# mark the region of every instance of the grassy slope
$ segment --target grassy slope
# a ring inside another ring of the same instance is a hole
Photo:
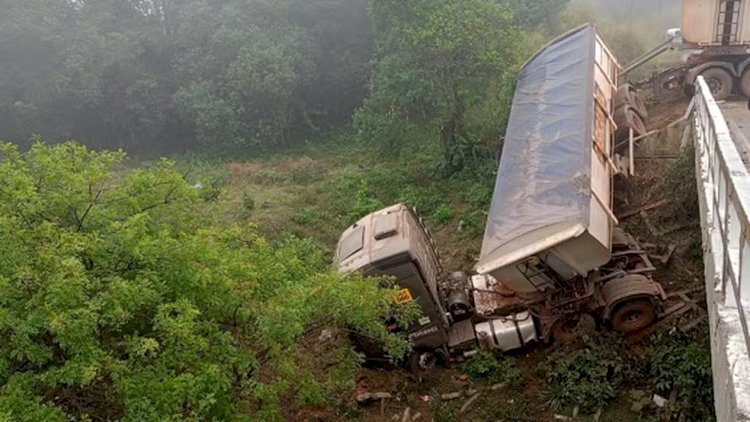
[[[490,156],[483,162],[481,169],[472,169],[453,177],[444,177],[437,172],[438,149],[434,141],[415,142],[414,147],[391,153],[383,153],[367,146],[355,143],[353,134],[346,129],[323,141],[280,154],[243,161],[209,161],[193,158],[182,158],[181,163],[191,169],[190,180],[208,187],[214,181],[223,186],[211,216],[218,222],[254,223],[271,238],[286,234],[312,238],[321,246],[332,253],[341,232],[365,213],[398,202],[404,202],[416,208],[433,233],[442,253],[446,269],[471,269],[479,249],[494,182],[494,161]]]

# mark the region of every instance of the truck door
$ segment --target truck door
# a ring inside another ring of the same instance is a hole
[[[415,301],[418,305],[422,312],[421,318],[409,327],[402,327],[407,333],[414,347],[438,348],[447,342],[447,332],[442,323],[442,315],[426,289],[425,283],[414,261],[409,261],[384,268],[376,268],[367,272],[367,275],[376,276],[384,275],[394,277],[399,290],[394,300],[398,303],[404,303]]]

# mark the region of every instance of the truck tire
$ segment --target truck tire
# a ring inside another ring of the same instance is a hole
[[[640,94],[636,91],[632,91],[632,101],[635,109],[642,119],[646,122],[648,118],[648,110],[644,101]]]
[[[552,337],[555,342],[562,344],[568,343],[569,342],[581,335],[590,334],[596,330],[597,326],[595,318],[586,312],[581,314],[563,316],[556,321],[552,328]]]
[[[629,129],[633,128],[634,137],[638,137],[644,135],[648,132],[646,125],[641,117],[631,105],[623,104],[614,112],[614,119],[617,126],[617,129],[615,133],[615,141],[618,146],[617,150],[621,150],[628,147],[626,142],[629,138]]]
[[[711,91],[715,100],[719,101],[727,99],[731,95],[733,88],[733,77],[727,70],[717,67],[712,67],[701,72],[700,76],[703,76]]]
[[[742,76],[740,80],[740,86],[742,93],[746,98],[750,98],[750,68],[743,72]]]
[[[408,360],[408,368],[413,374],[417,375],[429,371],[435,367],[439,359],[437,354],[433,351],[421,349],[413,351]]]
[[[625,104],[630,105],[641,117],[645,121],[648,117],[648,111],[645,103],[635,87],[629,84],[625,84],[619,87],[615,95],[614,105],[616,110]]]
[[[627,334],[639,331],[647,327],[653,323],[656,318],[656,312],[650,300],[646,299],[634,299],[620,304],[613,312],[610,321],[614,330]]]

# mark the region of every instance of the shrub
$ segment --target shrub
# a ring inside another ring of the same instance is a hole
[[[461,219],[460,230],[464,232],[467,238],[476,238],[482,235],[484,231],[484,217],[481,213],[475,212],[464,212],[460,217]]]
[[[5,340],[0,355],[0,415],[12,420],[111,420],[123,418],[131,420],[238,420],[254,415],[258,420],[280,420],[280,409],[286,397],[296,397],[299,403],[319,403],[327,384],[312,379],[309,369],[294,360],[303,353],[297,344],[311,324],[323,322],[332,326],[351,327],[381,340],[394,358],[405,355],[409,343],[403,338],[386,332],[381,320],[395,312],[398,320],[404,313],[392,306],[392,291],[381,289],[373,281],[353,274],[345,280],[329,269],[321,251],[312,242],[289,237],[270,244],[251,227],[206,227],[198,206],[197,194],[168,160],[116,177],[111,173],[125,157],[119,152],[93,152],[71,142],[56,146],[37,144],[25,154],[8,144],[0,144],[0,265],[0,335]]]
[[[299,210],[292,215],[291,220],[295,223],[301,225],[309,225],[314,223],[320,219],[320,215],[313,209],[309,208],[304,208]]]
[[[550,406],[556,410],[571,409],[577,405],[583,413],[593,413],[618,396],[619,389],[631,373],[631,364],[623,355],[624,345],[620,339],[614,335],[601,334],[594,337],[584,337],[549,356],[541,368],[545,374],[547,386],[543,393]]]
[[[248,214],[255,210],[255,202],[251,194],[247,192],[243,192],[242,198],[241,201],[241,207],[243,211],[247,214]]]
[[[454,404],[450,402],[445,402],[441,401],[441,402],[436,403],[433,412],[433,417],[435,422],[457,422],[458,420],[459,408]]]
[[[654,387],[658,393],[668,397],[674,389],[677,393],[676,400],[668,404],[671,415],[675,420],[683,418],[693,421],[709,421],[714,420],[713,394],[710,347],[706,344],[698,344],[685,335],[674,336],[657,338],[647,350],[647,365],[649,374]]]
[[[453,215],[453,210],[447,204],[443,203],[438,206],[432,214],[432,218],[437,222],[441,224],[445,224],[452,219]]]
[[[403,187],[397,198],[397,202],[403,202],[412,207],[415,207],[420,215],[430,215],[436,210],[439,205],[443,203],[444,191],[442,186],[436,184],[426,187],[420,187],[412,185],[407,185]]]
[[[209,160],[202,159],[189,153],[182,162],[176,165],[176,170],[178,170],[183,174],[185,179],[196,188],[201,199],[206,202],[213,202],[218,200],[225,187],[230,183],[230,176],[227,170],[222,164]]]
[[[361,179],[356,193],[354,206],[350,212],[349,215],[350,220],[354,221],[368,214],[378,210],[384,207],[384,204],[379,200],[373,196],[369,189],[369,186],[366,180]]]
[[[461,365],[460,370],[474,379],[483,379],[492,382],[498,383],[517,384],[522,378],[521,373],[512,359],[499,356],[491,351],[480,350],[476,355],[466,362]]]

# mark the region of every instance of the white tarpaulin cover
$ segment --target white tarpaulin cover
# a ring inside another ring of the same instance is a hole
[[[533,231],[559,223],[576,222],[588,228],[589,220],[592,137],[594,113],[593,82],[596,29],[591,25],[585,25],[558,38],[539,51],[522,69],[518,78],[481,252],[479,266],[500,258],[490,255],[503,245]]]

